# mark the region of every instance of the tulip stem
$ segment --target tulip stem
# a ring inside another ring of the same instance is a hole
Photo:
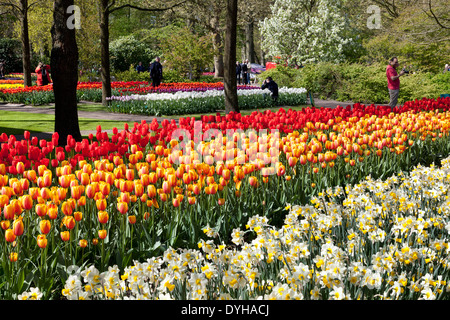
[[[104,245],[105,239],[102,239],[101,257],[101,264],[100,269],[102,273],[104,270]]]

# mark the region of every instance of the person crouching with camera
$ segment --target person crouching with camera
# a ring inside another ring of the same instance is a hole
[[[35,71],[37,75],[37,85],[40,86],[44,86],[49,84],[50,82],[51,84],[50,71],[50,66],[45,64],[41,62],[39,62],[38,66]]]
[[[262,90],[266,89],[270,90],[272,99],[275,103],[278,100],[279,92],[277,83],[270,77],[267,77],[264,81],[261,87]],[[265,94],[264,95],[265,97]]]

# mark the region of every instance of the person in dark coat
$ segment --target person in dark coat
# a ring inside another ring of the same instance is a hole
[[[156,57],[155,61],[151,64],[150,69],[150,76],[152,80],[152,86],[154,87],[158,87],[160,84],[163,77],[163,73],[162,70],[163,68],[160,62],[160,58],[158,57]]]
[[[248,84],[248,67],[245,61],[244,61],[241,66],[242,72],[242,74],[243,84],[246,85]]]
[[[236,73],[237,81],[240,86],[241,83],[241,74],[242,70],[241,65],[239,62],[236,62]]]
[[[279,95],[278,90],[278,86],[276,82],[270,77],[267,77],[264,81],[261,87],[261,89],[269,89],[271,92],[272,99],[275,101],[277,100]]]
[[[138,67],[137,65],[136,70],[139,74],[140,73],[145,71],[145,69],[143,65],[142,62],[139,62]]]

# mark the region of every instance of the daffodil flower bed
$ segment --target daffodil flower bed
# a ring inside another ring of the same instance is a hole
[[[109,267],[107,271],[101,272],[92,266],[76,269],[67,280],[62,293],[67,299],[263,299],[335,300],[354,299],[366,300],[381,299],[393,300],[448,299],[450,295],[449,269],[450,203],[448,187],[450,183],[450,157],[443,161],[442,168],[417,166],[410,174],[400,174],[383,181],[368,177],[353,187],[327,189],[311,200],[311,205],[288,205],[290,210],[281,229],[268,224],[267,218],[256,215],[249,219],[245,230],[234,229],[232,235],[234,245],[217,244],[212,240],[198,242],[199,249],[167,249],[163,255],[142,261],[136,261],[121,273],[117,266]],[[206,233],[213,237],[217,236],[214,230],[206,229]],[[24,294],[25,299],[33,295]]]

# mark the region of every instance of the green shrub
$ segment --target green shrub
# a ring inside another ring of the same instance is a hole
[[[387,85],[386,72],[386,65],[380,63],[376,64],[366,65],[358,63],[351,63],[335,64],[325,62],[316,64],[310,64],[301,69],[295,69],[278,66],[261,74],[260,79],[270,76],[281,86],[291,87],[304,88],[313,93],[315,97],[322,99],[331,99],[345,102],[350,101],[354,102],[384,104],[389,102],[389,95]],[[450,73],[444,74],[445,73],[416,72],[400,78],[401,85],[399,99],[399,103],[404,103],[405,101],[419,99],[424,97],[431,98],[435,98],[445,93],[450,93]]]
[[[139,62],[143,62],[143,66],[148,66],[151,61],[158,55],[158,53],[149,48],[145,43],[137,39],[132,35],[119,38],[111,42],[110,46],[111,66],[113,70],[118,71],[125,71],[129,69],[131,65],[136,66]]]
[[[144,72],[138,73],[136,70],[134,65],[131,65],[129,69],[126,71],[113,73],[112,76],[115,77],[116,81],[122,81],[126,82],[131,81],[150,81],[150,76],[149,72]]]
[[[296,69],[287,67],[279,65],[274,69],[270,69],[261,73],[261,74],[257,76],[259,83],[262,83],[267,77],[271,77],[278,85],[280,87],[285,87],[292,88],[294,87],[295,79],[300,76],[300,69]]]

